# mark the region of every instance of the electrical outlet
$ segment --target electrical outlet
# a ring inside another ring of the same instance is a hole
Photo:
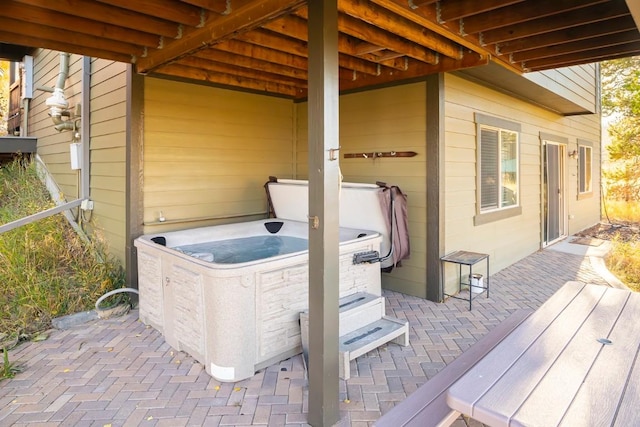
[[[81,209],[86,211],[89,210],[93,210],[94,206],[94,204],[92,200],[91,200],[86,199],[81,202]]]

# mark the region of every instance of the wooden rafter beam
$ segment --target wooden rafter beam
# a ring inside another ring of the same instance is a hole
[[[527,72],[538,71],[542,71],[557,68],[564,66],[573,66],[587,64],[604,60],[610,60],[622,58],[627,58],[633,56],[640,56],[640,48],[638,49],[632,49],[624,51],[620,51],[612,53],[604,58],[594,59],[587,57],[583,57],[578,59],[574,61],[568,65],[560,65],[556,63],[549,63],[545,65],[539,65],[534,68],[527,68]]]
[[[96,0],[108,5],[140,13],[169,21],[176,22],[180,24],[194,27],[198,27],[202,26],[210,14],[201,8],[184,3],[171,0]]]
[[[290,97],[295,97],[299,96],[305,92],[295,87],[261,80],[256,80],[244,77],[228,74],[207,71],[207,70],[174,64],[169,64],[157,68],[152,74],[155,75],[166,75],[185,79],[208,82],[223,86],[232,87],[239,87],[257,92],[284,95]]]
[[[308,57],[308,52],[306,41],[301,40],[279,34],[279,33],[264,29],[259,29],[239,35],[236,39],[264,47],[268,47],[300,56]]]
[[[462,55],[462,50],[458,44],[438,34],[428,31],[413,22],[395,14],[389,14],[382,8],[368,1],[360,0],[341,0],[338,4],[339,11],[352,17],[366,22],[371,25],[375,26],[403,38],[410,40],[415,43],[454,59],[460,59]]]
[[[396,35],[380,29],[345,14],[338,14],[338,24],[340,32],[363,41],[376,45],[430,64],[436,64],[438,61],[438,55],[431,50],[425,47],[408,40],[402,39]],[[344,40],[339,40],[339,49],[344,52],[353,55],[361,55],[365,53],[359,53],[358,46],[354,46],[348,47],[344,45]],[[295,14],[302,18],[307,19],[307,12],[306,8],[301,8]]]
[[[424,2],[425,4],[419,7],[415,6],[416,1],[409,2],[406,0],[370,0],[374,3],[386,10],[416,24],[425,30],[446,38],[452,42],[456,43],[463,47],[480,54],[484,56],[484,50],[479,45],[477,37],[473,36],[468,36],[464,37],[458,33],[457,28],[454,30],[446,23],[442,24],[437,21],[437,11],[432,1]]]
[[[279,64],[286,67],[301,70],[306,70],[308,66],[308,62],[306,57],[301,56],[266,47],[256,45],[240,40],[229,40],[216,45],[211,49],[206,49],[199,52],[199,54],[206,55],[213,51],[220,51],[248,57],[267,62]]]
[[[136,64],[137,71],[143,73],[148,72],[161,65],[166,64],[199,50],[259,27],[271,20],[289,13],[303,5],[306,1],[300,0],[266,0],[247,4],[230,14],[213,17],[202,27],[185,35],[181,39],[171,41],[161,50],[154,52]]]
[[[306,80],[282,75],[274,72],[275,68],[267,68],[270,71],[253,69],[210,60],[195,56],[189,56],[176,61],[174,64],[187,66],[195,68],[199,68],[218,73],[224,73],[247,78],[254,80],[262,80],[289,86],[306,88],[307,84]]]
[[[8,1],[2,5],[2,11],[3,15],[11,18],[17,20],[65,30],[72,29],[76,32],[97,37],[103,37],[110,40],[123,41],[138,45],[154,48],[160,47],[161,43],[161,38],[160,36],[102,22],[28,5],[17,3],[19,2]]]
[[[593,51],[613,46],[627,44],[639,40],[638,29],[628,31],[599,37],[590,38],[552,46],[524,51],[511,54],[510,60],[514,62],[527,62],[544,58],[554,57],[568,55],[586,51]]]
[[[575,65],[579,63],[586,63],[597,62],[611,57],[615,55],[621,55],[632,56],[640,52],[640,40],[634,42],[610,47],[598,48],[591,50],[578,52],[529,61],[524,62],[523,67],[527,70],[535,70],[551,68],[557,68],[569,65]]]
[[[372,43],[366,42],[360,42],[362,43],[358,43],[356,47],[355,46],[357,56],[358,55],[372,53],[384,50],[384,47]]]
[[[200,7],[215,13],[222,14],[227,14],[231,12],[231,2],[227,0],[181,0],[182,2],[190,4],[194,6]]]
[[[484,0],[480,1],[476,0],[447,0],[447,1],[439,3],[439,14],[438,19],[442,22],[446,22],[463,18],[480,13],[488,12],[503,7],[508,6],[522,2],[523,0]]]
[[[234,66],[251,69],[263,72],[269,72],[297,79],[306,80],[307,76],[306,66],[304,69],[294,67],[257,58],[253,56],[246,56],[235,53],[225,52],[214,48],[212,49],[202,50],[195,54],[196,57],[220,63],[234,64]],[[303,60],[306,64],[306,59]]]
[[[407,71],[403,72],[393,71],[384,73],[376,77],[361,75],[355,80],[349,81],[340,80],[340,90],[352,90],[370,86],[383,85],[403,81],[409,81],[422,78],[426,75],[472,67],[486,65],[489,61],[488,57],[479,55],[473,52],[468,52],[462,59],[454,60],[448,57],[443,57],[441,62],[435,65],[425,63],[410,59]]]
[[[507,54],[534,49],[538,49],[550,46],[554,46],[562,44],[569,40],[577,41],[597,37],[633,30],[637,30],[636,24],[631,16],[624,17],[565,29],[558,31],[546,33],[530,37],[522,38],[504,43],[500,43],[497,50],[499,54]]]
[[[12,0],[14,2],[31,5],[54,11],[62,12],[69,15],[81,17],[97,21],[159,35],[170,38],[176,38],[180,36],[181,32],[179,26],[175,23],[138,13],[89,0],[66,0],[62,1],[40,0]]]
[[[82,55],[98,57],[111,60],[127,63],[131,62],[132,58],[128,55],[100,49],[87,47],[83,45],[78,45],[68,42],[61,42],[32,35],[25,35],[25,33],[12,33],[0,29],[0,40],[6,43],[14,44],[24,46],[40,47],[65,52],[70,52]]]
[[[487,44],[500,43],[529,37],[550,32],[612,19],[628,15],[628,10],[623,2],[615,2],[611,3],[599,4],[577,10],[552,16],[532,20],[523,25],[512,25],[488,31],[482,32],[482,43]]]
[[[12,32],[18,34],[28,34],[43,40],[48,40],[71,45],[82,46],[108,52],[113,52],[130,56],[127,62],[134,61],[136,57],[142,56],[145,52],[143,47],[128,43],[111,40],[95,36],[92,36],[71,31],[27,22],[4,17],[0,17],[0,28],[6,32]],[[46,47],[47,44],[40,46],[36,45],[36,47]]]
[[[487,12],[471,16],[467,18],[463,19],[462,30],[464,34],[474,34],[502,27],[521,23],[536,19],[553,16],[565,12],[576,10],[594,4],[594,0],[566,0],[562,1],[554,0],[539,0],[535,1],[529,1],[521,3],[495,11]],[[597,1],[604,2],[609,0],[599,0]]]
[[[263,28],[270,30],[274,33],[293,39],[304,44],[306,50],[307,36],[307,27],[306,14],[299,11],[294,15],[283,17],[266,24]],[[340,53],[347,55],[356,56],[365,60],[375,62],[388,67],[403,70],[405,69],[405,64],[397,61],[386,59],[382,60],[378,57],[367,54],[358,53],[357,46],[360,42],[360,39],[356,42],[351,38],[341,33],[338,38],[338,48]],[[281,41],[283,46],[287,44],[286,41]]]

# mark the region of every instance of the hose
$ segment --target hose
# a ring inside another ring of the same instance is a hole
[[[103,295],[96,301],[95,306],[96,311],[101,319],[104,319],[112,316],[118,314],[122,315],[129,311],[130,307],[126,307],[126,311],[117,313],[113,312],[118,310],[115,308],[105,308],[107,309],[100,308],[100,304],[107,298],[116,294],[121,293],[127,292],[137,294],[139,294],[138,290],[133,288],[120,288],[108,292]],[[105,312],[109,312],[108,315],[104,315]]]

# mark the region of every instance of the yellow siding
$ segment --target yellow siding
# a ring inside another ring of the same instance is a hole
[[[126,111],[126,64],[99,59],[93,59],[91,63],[91,139],[90,152],[91,164],[90,195],[94,203],[93,219],[97,229],[108,245],[111,253],[124,263],[125,259],[126,235]]]
[[[445,252],[462,249],[491,254],[492,273],[501,269],[538,250],[541,245],[542,196],[541,191],[541,151],[540,132],[546,133],[569,139],[568,150],[576,149],[577,138],[594,141],[593,158],[598,159],[600,155],[600,131],[599,116],[592,115],[564,117],[452,75],[447,75],[445,81],[446,150],[445,155]],[[520,145],[520,187],[522,215],[474,227],[473,217],[476,211],[476,134],[474,116],[475,112],[516,122],[522,125]],[[594,194],[592,198],[577,201],[577,160],[567,159],[567,215],[575,215],[575,220],[569,221],[569,234],[599,221],[599,167],[594,168]],[[447,268],[447,276],[454,275],[453,269]]]
[[[410,294],[426,296],[426,161],[425,152],[426,130],[426,87],[423,82],[399,86],[340,96],[340,167],[345,181],[372,183],[383,181],[391,185],[397,185],[408,195],[409,217],[409,228],[411,240],[411,258],[403,262],[403,267],[394,269],[392,273],[383,275],[383,287]],[[307,159],[308,153],[307,140],[307,103],[297,105],[297,170],[299,178],[307,178]],[[412,158],[344,159],[342,155],[346,153],[374,151],[416,151],[418,155]]]
[[[294,158],[293,127],[293,102],[283,99],[151,78],[145,78],[145,114],[143,151],[144,165],[144,233],[227,222],[236,222],[265,216],[267,208],[263,186],[270,175],[286,178],[293,177]],[[164,224],[157,223],[161,213],[167,219]]]
[[[71,169],[69,146],[72,142],[72,131],[57,132],[54,128],[54,124],[49,114],[49,109],[44,102],[51,96],[50,92],[36,89],[30,105],[30,112],[28,130],[28,135],[38,137],[38,152],[67,200],[72,200],[77,198],[79,194],[79,171]],[[38,50],[34,55],[34,88],[43,87],[55,87],[58,78],[60,64],[58,51]],[[78,55],[71,55],[69,62],[69,73],[65,82],[64,93],[71,109],[81,103],[82,71],[82,57]]]

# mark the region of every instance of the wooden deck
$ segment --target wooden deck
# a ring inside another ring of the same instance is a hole
[[[509,426],[520,425],[553,426],[559,425],[576,426],[629,426],[638,424],[637,409],[640,405],[640,361],[638,357],[640,349],[640,294],[623,290],[569,281],[539,309],[517,328],[463,377],[450,388],[447,394],[447,402],[450,407],[490,426]]]

